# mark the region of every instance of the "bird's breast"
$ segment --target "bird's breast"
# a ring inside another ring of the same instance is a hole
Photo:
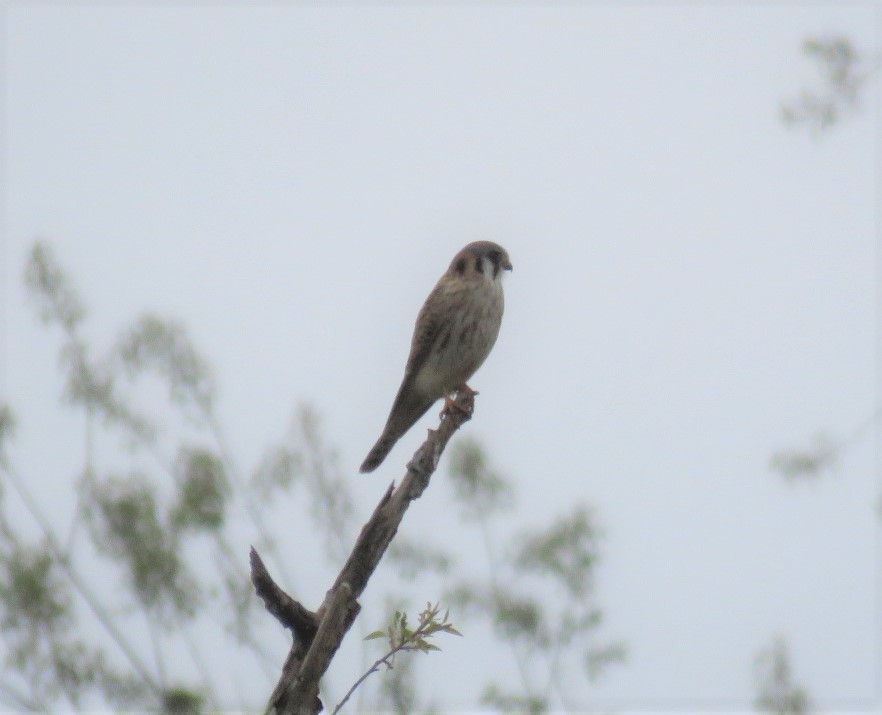
[[[446,294],[442,321],[425,362],[415,377],[415,386],[423,394],[438,397],[448,394],[467,381],[477,370],[488,356],[497,338],[503,313],[504,302],[501,284],[497,281],[483,279],[458,286]]]

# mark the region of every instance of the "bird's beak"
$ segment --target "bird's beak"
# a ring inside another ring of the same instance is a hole
[[[505,258],[501,265],[504,270],[511,271],[513,270],[513,266],[509,259]]]

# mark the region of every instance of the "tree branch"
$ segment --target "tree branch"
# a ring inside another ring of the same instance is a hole
[[[291,630],[294,637],[310,641],[314,636],[318,628],[318,622],[316,614],[308,610],[282,590],[273,580],[269,574],[261,558],[252,545],[250,551],[251,579],[257,594],[264,602],[266,609],[287,629]]]
[[[407,465],[407,471],[399,486],[390,485],[362,530],[350,555],[318,610],[314,612],[307,609],[276,585],[256,551],[251,549],[252,581],[256,591],[268,610],[293,634],[294,640],[278,683],[270,698],[266,712],[273,715],[318,715],[323,706],[318,696],[319,682],[361,608],[357,601],[396,533],[410,503],[421,496],[437,466],[442,453],[453,434],[472,416],[475,393],[466,388],[457,392],[456,400],[443,409],[439,428],[430,431],[427,438]]]

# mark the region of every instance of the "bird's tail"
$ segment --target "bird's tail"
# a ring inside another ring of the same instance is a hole
[[[429,409],[436,399],[408,392],[406,383],[399,392],[384,429],[378,441],[370,451],[360,468],[360,473],[373,472],[384,460],[397,442]]]
[[[397,441],[399,437],[391,435],[386,430],[384,432],[368,454],[360,468],[360,473],[366,473],[374,471],[385,459]]]
[[[427,397],[417,392],[406,378],[392,404],[392,408],[382,434],[363,462],[359,471],[364,472],[372,472],[381,465],[398,440],[427,412],[437,398]]]

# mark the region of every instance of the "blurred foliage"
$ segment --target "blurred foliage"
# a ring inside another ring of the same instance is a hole
[[[807,449],[799,450],[787,450],[779,451],[773,454],[770,461],[770,466],[788,480],[792,481],[816,479],[824,473],[834,468],[838,451],[831,439],[824,435],[818,435]]]
[[[277,445],[267,451],[251,477],[251,488],[264,500],[270,499],[278,492],[284,493],[290,490],[298,476],[302,471],[302,462],[301,455],[286,445]]]
[[[205,702],[204,696],[183,688],[174,688],[164,693],[162,699],[162,713],[165,715],[197,715],[202,712]]]
[[[3,634],[5,676],[0,679],[0,696],[5,694],[10,704],[25,710],[52,710],[52,703],[65,702],[68,708],[80,708],[89,692],[99,692],[112,703],[122,707],[145,703],[145,688],[130,676],[118,672],[108,666],[103,652],[80,639],[75,633],[81,629],[75,610],[72,585],[65,576],[51,547],[46,544],[35,546],[17,543],[4,519],[4,537],[0,543],[0,628]],[[27,687],[6,679],[13,673],[18,674]]]
[[[0,404],[0,454],[2,454],[7,439],[13,436],[16,426],[14,413],[8,404]]]
[[[838,123],[849,114],[859,110],[861,95],[867,83],[880,67],[880,56],[872,57],[856,47],[850,38],[840,35],[806,37],[801,46],[805,57],[814,63],[820,76],[820,86],[814,89],[803,89],[798,96],[781,104],[781,118],[790,127],[807,127],[813,135],[818,136]],[[796,715],[808,712],[810,706],[806,689],[793,684],[787,644],[782,638],[778,638],[756,658],[755,669],[758,692],[755,705],[762,712]],[[814,481],[835,470],[838,458],[869,429],[875,428],[882,413],[878,409],[847,437],[837,442],[825,435],[818,435],[806,449],[780,450],[772,455],[769,466],[791,483]],[[878,515],[882,518],[882,496],[877,504]]]
[[[110,555],[118,563],[126,565],[132,594],[148,612],[190,617],[195,615],[200,598],[197,582],[187,572],[181,556],[183,550],[176,531],[169,526],[169,520],[160,514],[154,485],[143,474],[134,474],[124,477],[112,477],[91,483],[87,513],[88,522],[93,531],[94,543],[99,552]]]
[[[327,553],[342,562],[348,556],[354,542],[354,521],[355,507],[348,480],[340,464],[337,452],[325,444],[321,433],[319,417],[312,408],[302,405],[298,408],[291,435],[296,445],[297,460],[302,466],[303,480],[310,495],[311,515],[315,526],[324,534]]]
[[[91,358],[86,344],[79,331],[86,311],[46,242],[39,242],[34,245],[25,272],[25,284],[29,290],[28,295],[38,308],[41,318],[46,324],[60,326],[64,339],[60,352],[61,364],[66,373],[67,382],[65,397],[73,404],[86,408],[89,413],[102,415],[106,423],[119,426],[137,442],[152,439],[156,428],[143,416],[133,411],[131,405],[119,397],[110,360],[100,361]]]
[[[878,69],[878,61],[873,63],[855,47],[850,39],[844,36],[808,37],[803,42],[802,53],[817,66],[820,77],[820,87],[815,89],[803,89],[796,98],[783,103],[781,107],[781,119],[789,126],[807,126],[813,134],[818,135],[831,127],[859,107],[861,91],[872,73]]]
[[[594,585],[601,535],[593,511],[585,505],[575,505],[570,514],[562,515],[540,528],[521,528],[503,537],[492,530],[504,528],[504,516],[515,516],[515,488],[491,467],[485,452],[474,439],[460,438],[452,447],[450,467],[456,505],[465,520],[475,524],[485,557],[483,580],[461,578],[442,596],[464,617],[491,624],[496,635],[508,645],[521,679],[516,691],[491,681],[482,694],[482,703],[504,711],[546,712],[557,702],[563,709],[572,709],[562,675],[564,662],[581,662],[588,680],[595,680],[611,666],[624,661],[626,653],[623,643],[604,640],[600,633],[604,617],[595,597]],[[495,545],[506,542],[511,546],[499,553]]]
[[[101,357],[95,357],[83,334],[87,311],[47,243],[36,243],[23,274],[28,294],[42,321],[61,330],[60,363],[65,378],[64,399],[86,417],[84,464],[70,481],[75,509],[64,526],[48,516],[30,490],[30,480],[19,476],[3,451],[1,484],[15,494],[42,534],[41,547],[19,543],[17,527],[0,511],[0,564],[7,577],[0,592],[0,616],[5,630],[0,652],[6,667],[0,670],[0,700],[22,709],[52,710],[63,703],[77,710],[86,699],[118,707],[192,713],[217,708],[209,682],[166,685],[161,652],[169,640],[193,642],[196,620],[205,614],[227,634],[231,644],[250,648],[262,664],[272,661],[265,645],[254,639],[254,617],[264,618],[253,602],[245,557],[237,555],[226,532],[228,513],[238,504],[253,507],[261,495],[229,479],[236,471],[214,414],[215,386],[206,360],[199,355],[181,324],[150,315],[141,316]],[[87,561],[93,573],[98,558],[119,575],[119,584],[94,582],[82,568]],[[117,465],[110,469],[97,460],[95,444],[116,438],[121,449],[109,461]],[[0,446],[5,447],[13,425],[11,410],[5,405],[0,412]],[[134,638],[129,624],[140,618],[152,635],[147,645]],[[164,435],[147,413],[174,428]],[[155,401],[164,392],[169,397],[165,407]],[[150,667],[145,649],[153,651],[155,666]],[[120,458],[132,461],[129,469],[117,466]],[[139,405],[146,393],[151,403],[146,410]],[[212,557],[209,569],[204,559],[206,545]]]
[[[533,572],[559,581],[570,594],[578,596],[590,590],[594,568],[598,559],[598,533],[593,524],[594,520],[588,509],[583,506],[577,506],[572,514],[559,520],[544,531],[525,534],[521,539],[522,543],[515,558],[515,566],[527,572]]]
[[[227,480],[222,460],[210,450],[198,448],[183,447],[179,452],[176,470],[179,487],[178,503],[174,506],[171,516],[171,524],[178,529],[188,528],[197,530],[216,531],[223,526],[227,504],[232,491]]]
[[[15,417],[13,412],[9,405],[0,403],[0,467],[6,467],[6,447],[7,443],[15,433],[16,425]],[[1,503],[4,495],[3,481],[0,479],[0,501]]]
[[[25,272],[24,279],[30,295],[36,304],[41,318],[47,324],[59,324],[68,332],[74,331],[80,324],[85,314],[85,309],[63,270],[57,262],[48,244],[43,242],[37,242],[33,248]]]
[[[17,550],[6,549],[0,562],[0,597],[6,607],[1,621],[6,643],[12,646],[9,655],[18,667],[23,666],[31,652],[38,650],[41,634],[68,629],[73,619],[71,611],[71,597],[54,566],[52,556],[45,547],[22,547]]]
[[[806,448],[796,449],[780,450],[771,456],[770,467],[791,483],[815,481],[826,474],[835,472],[841,459],[859,442],[877,429],[882,415],[882,409],[878,409],[842,436],[835,438],[823,433],[816,435]]]
[[[251,476],[249,484],[252,491],[270,504],[278,492],[291,490],[295,486],[305,488],[308,496],[307,503],[311,520],[323,540],[325,553],[331,560],[341,560],[347,557],[354,541],[355,517],[355,506],[349,482],[341,466],[337,451],[325,444],[318,415],[310,406],[300,404],[297,408],[288,430],[280,442],[269,447]]]
[[[498,686],[491,684],[485,688],[480,697],[481,704],[493,708],[498,711],[508,713],[525,713],[531,715],[541,715],[548,712],[548,705],[545,698],[534,696],[515,695],[502,692]]]
[[[208,414],[214,404],[216,389],[207,361],[196,352],[183,326],[173,320],[166,320],[153,315],[144,315],[123,336],[118,347],[118,357],[131,378],[148,371],[155,371],[168,383],[170,398],[182,407],[192,403]]]
[[[391,544],[386,554],[386,559],[397,567],[402,577],[412,579],[423,573],[432,572],[441,575],[449,574],[455,562],[454,558],[441,549],[425,543],[416,543],[399,534]]]
[[[495,512],[505,511],[513,506],[513,491],[511,486],[497,473],[488,466],[486,456],[475,440],[460,440],[457,449],[451,451],[450,466],[450,476],[455,491],[455,495],[464,517],[480,521]]]
[[[811,707],[807,691],[802,687],[794,683],[788,648],[785,639],[778,637],[773,640],[772,644],[760,652],[755,661],[755,679],[757,691],[755,706],[758,711],[778,715],[806,715]]]
[[[415,661],[411,658],[401,658],[395,663],[394,668],[390,668],[381,681],[377,703],[378,711],[392,713],[396,715],[409,715],[417,711],[419,705],[414,665]]]

